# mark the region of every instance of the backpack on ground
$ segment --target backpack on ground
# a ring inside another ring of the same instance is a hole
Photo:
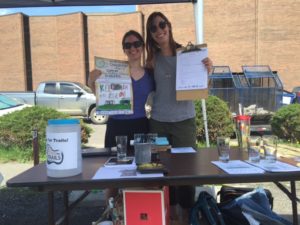
[[[219,207],[222,213],[224,221],[226,221],[226,224],[235,225],[252,225],[256,224],[263,225],[292,225],[292,223],[280,216],[273,212],[270,206],[270,202],[264,189],[262,188],[257,188],[252,191],[244,194],[230,201],[226,204],[220,204]]]
[[[189,224],[194,225],[226,225],[223,219],[223,217],[220,210],[219,210],[217,202],[214,197],[205,191],[204,191],[199,194],[197,202],[195,204],[192,208],[190,213]]]
[[[223,185],[217,195],[220,196],[220,202],[221,206],[227,204],[231,201],[245,194],[254,190],[255,190],[255,188],[241,187],[236,187],[225,185]],[[274,199],[270,190],[266,189],[264,189],[265,192],[269,201],[270,207],[272,210],[273,208],[273,203]]]

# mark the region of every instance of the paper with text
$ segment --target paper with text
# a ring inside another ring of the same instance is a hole
[[[212,163],[224,171],[229,174],[258,174],[266,172],[262,169],[251,165],[247,163],[240,160],[230,160],[229,162],[225,163],[226,162],[216,161],[212,161]]]
[[[208,81],[208,73],[206,68],[202,62],[204,58],[208,57],[208,52],[207,48],[201,48],[201,50],[191,51],[187,52],[183,52],[183,50],[177,51],[176,78],[176,90],[187,90],[206,89]]]
[[[129,67],[128,62],[119,60],[107,59],[108,58],[95,57],[95,68],[101,70],[102,73],[99,79],[96,80],[96,89],[97,109],[97,114],[104,115],[132,114],[133,114],[133,98],[131,78],[129,74]]]
[[[163,173],[143,174],[139,173],[136,169],[137,168],[127,167],[128,168],[124,167],[122,168],[118,167],[114,168],[110,167],[100,167],[96,172],[92,179],[94,180],[97,179],[115,179],[134,178],[145,178],[150,177],[148,178],[155,177],[163,177],[164,175]]]
[[[267,162],[266,160],[260,160],[260,162],[258,163],[253,163],[249,161],[246,161],[250,164],[257,167],[269,172],[289,172],[300,171],[300,168],[283,162],[277,161],[274,163]]]

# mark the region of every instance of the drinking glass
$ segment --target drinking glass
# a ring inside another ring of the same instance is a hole
[[[117,153],[117,159],[118,161],[122,161],[126,160],[127,154],[127,136],[116,136]]]
[[[148,133],[147,136],[147,142],[152,143],[150,144],[155,144],[156,139],[158,136],[158,134],[156,133]]]
[[[134,136],[134,144],[137,143],[141,143],[145,142],[145,140],[146,138],[144,133],[135,133]]]
[[[229,146],[230,140],[230,138],[228,137],[217,137],[217,147],[219,156],[219,160],[222,162],[228,162],[230,157],[229,155],[230,149],[230,144]]]
[[[264,154],[266,162],[271,163],[275,163],[277,159],[277,144],[278,140],[277,136],[273,135],[264,135],[262,139],[263,139],[263,144]]]
[[[150,163],[151,161],[151,143],[147,142],[145,143],[136,143],[134,144],[135,156],[135,160],[136,164]]]
[[[247,143],[248,157],[249,161],[255,163],[259,163],[260,161],[260,152],[262,145],[261,147],[262,138],[259,136],[249,136],[247,139]]]

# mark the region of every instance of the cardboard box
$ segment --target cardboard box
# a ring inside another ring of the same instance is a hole
[[[133,189],[135,190],[127,189],[123,190],[124,213],[124,217],[125,225],[169,225],[169,187],[164,187],[161,189]]]

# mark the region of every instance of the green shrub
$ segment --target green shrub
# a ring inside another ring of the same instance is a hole
[[[226,103],[226,102],[215,96],[209,96],[206,101],[207,121],[209,136],[210,142],[216,143],[217,136],[231,136],[234,132],[234,123],[232,118],[231,113]],[[195,105],[196,107],[196,123],[197,127],[196,131],[197,141],[200,142],[205,142],[205,130],[204,126],[201,101],[196,101]]]
[[[272,132],[278,136],[279,138],[296,143],[300,141],[300,104],[292,104],[283,107],[278,110],[273,116],[271,120],[271,122]]]
[[[0,148],[6,150],[12,149],[16,149],[23,151],[28,160],[32,159],[32,131],[36,128],[38,132],[39,142],[40,155],[42,159],[45,159],[45,154],[46,132],[47,123],[49,119],[66,118],[69,116],[48,107],[33,106],[35,107],[29,107],[22,110],[11,113],[0,117]],[[82,143],[87,143],[92,129],[88,127],[88,126],[81,122],[82,129],[81,134]]]

